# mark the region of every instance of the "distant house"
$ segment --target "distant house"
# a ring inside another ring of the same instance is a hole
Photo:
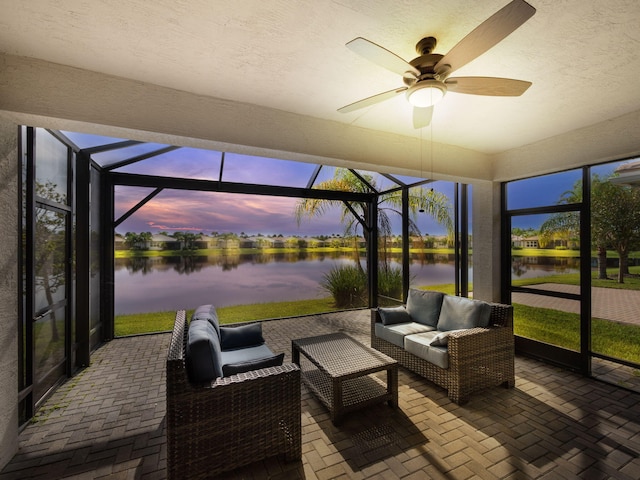
[[[216,237],[216,247],[223,249],[236,249],[240,248],[240,238],[233,236],[226,236],[222,237]]]
[[[433,247],[436,248],[447,248],[450,246],[449,243],[449,237],[446,235],[441,235],[437,236],[432,236],[433,242]]]
[[[128,247],[123,237],[119,235],[115,235],[114,238],[114,250],[126,250],[129,248]]]
[[[535,236],[525,237],[516,235],[512,235],[511,239],[513,247],[520,248],[540,248],[539,237]]]
[[[239,241],[240,248],[247,248],[254,249],[269,248],[273,246],[273,242],[271,238],[262,236],[253,236],[251,237],[241,238]]]
[[[153,250],[157,251],[164,250],[176,250],[180,249],[180,243],[174,238],[167,235],[161,234],[154,234],[148,242],[146,242],[146,246],[148,250]]]
[[[194,242],[194,247],[197,249],[208,249],[216,246],[217,242],[217,239],[213,237],[203,234],[199,234],[196,238]]]
[[[286,239],[283,237],[272,237],[273,247],[276,248],[285,248],[286,244]]]
[[[328,244],[327,240],[319,239],[314,237],[310,237],[305,239],[307,243],[307,247],[310,248],[319,248],[323,247],[328,246]]]
[[[240,248],[250,249],[253,248],[258,248],[256,240],[256,237],[245,237],[239,239],[239,244]]]
[[[627,185],[636,188],[640,186],[640,161],[635,161],[631,162],[625,163],[616,168],[614,173],[618,174],[610,179],[611,183],[622,185]]]
[[[402,236],[397,236],[392,235],[390,236],[384,236],[379,239],[379,245],[385,245],[390,248],[398,248],[402,246]],[[410,237],[410,243],[412,244],[417,237]]]

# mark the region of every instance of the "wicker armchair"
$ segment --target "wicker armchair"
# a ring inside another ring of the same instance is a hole
[[[449,368],[443,369],[375,335],[375,324],[381,320],[377,309],[372,310],[371,321],[371,346],[381,352],[395,359],[404,367],[424,377],[447,390],[448,397],[456,404],[464,404],[473,392],[489,387],[501,385],[511,388],[515,387],[514,355],[513,306],[493,303],[491,307],[490,322],[488,328],[476,328],[453,333],[449,337],[448,344]]]
[[[299,368],[291,363],[216,379],[210,385],[200,386],[191,384],[187,377],[185,358],[186,341],[188,330],[184,310],[177,312],[166,364],[167,425],[167,467],[169,479],[196,479],[209,478],[224,472],[274,455],[283,454],[287,462],[301,459],[301,389]]]

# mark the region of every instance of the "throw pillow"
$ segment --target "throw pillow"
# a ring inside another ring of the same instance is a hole
[[[485,302],[457,296],[448,295],[444,298],[437,326],[437,330],[442,331],[447,331],[459,329],[466,329],[478,327],[487,327],[491,311],[491,306]]]
[[[389,325],[401,323],[407,323],[412,321],[411,317],[403,305],[396,307],[391,307],[379,308],[378,311],[383,325]]]
[[[262,333],[262,323],[253,323],[251,324],[243,325],[236,327],[220,327],[220,342],[223,350],[228,350],[247,347],[260,345],[265,342]]]
[[[230,376],[236,374],[243,373],[264,368],[273,367],[282,365],[284,357],[284,353],[280,353],[280,354],[260,359],[240,363],[223,365],[222,370],[224,376]]]
[[[442,292],[427,291],[414,289],[410,289],[408,293],[407,305],[406,309],[413,321],[434,327],[437,325],[444,296]]]
[[[450,334],[456,332],[462,331],[465,329],[459,329],[457,330],[453,330],[441,332],[434,336],[430,343],[430,346],[446,346],[448,345],[448,341]]]

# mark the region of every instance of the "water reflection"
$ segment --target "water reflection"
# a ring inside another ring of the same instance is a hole
[[[354,263],[353,252],[288,252],[275,254],[234,254],[201,256],[141,257],[115,260],[115,310],[117,314],[175,310],[210,303],[219,306],[326,298],[329,294],[320,287],[325,275],[334,267]],[[455,280],[455,268],[454,255],[430,253],[410,255],[410,270],[411,286],[453,284]],[[517,257],[514,261],[513,274],[522,278],[578,271],[578,260],[569,258]],[[401,264],[401,254],[392,255],[391,266],[399,268]],[[472,269],[468,274],[472,279]],[[362,255],[361,262],[366,262]]]
[[[512,274],[512,278],[532,278],[557,274],[562,274],[579,273],[580,263],[579,258],[567,257],[546,257],[524,256],[513,256],[511,266]]]
[[[276,253],[269,254],[263,253],[244,254],[232,253],[205,256],[201,255],[120,258],[114,260],[116,271],[124,269],[132,273],[140,273],[144,275],[156,271],[165,271],[170,268],[180,273],[192,273],[208,267],[222,267],[223,271],[235,269],[244,264],[256,265],[267,264],[275,262],[282,263],[292,263],[308,261],[322,262],[326,260],[352,260],[354,255],[337,252],[316,252],[300,251],[298,252]],[[418,266],[441,264],[447,264],[454,265],[454,254],[439,254],[427,253],[425,254],[411,254],[410,259],[411,264]],[[390,254],[391,263],[399,265],[401,261],[401,254]],[[361,261],[365,261],[365,255],[360,255]]]

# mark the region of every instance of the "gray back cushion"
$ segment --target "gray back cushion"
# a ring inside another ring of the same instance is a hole
[[[442,292],[427,291],[414,289],[410,289],[408,293],[407,305],[406,308],[413,321],[434,327],[437,325],[444,296]]]
[[[491,311],[491,306],[485,302],[462,297],[447,295],[444,298],[437,326],[437,330],[442,331],[480,327],[487,327]]]
[[[213,305],[202,305],[197,307],[192,315],[191,320],[206,320],[210,322],[215,329],[219,338],[220,334],[220,330],[218,318],[216,310]]]
[[[249,347],[263,344],[265,341],[262,334],[262,323],[251,323],[253,324],[242,325],[234,327],[220,327],[220,340],[221,348],[224,350]]]
[[[218,334],[211,323],[205,319],[193,320],[189,325],[186,349],[186,362],[187,372],[190,380],[195,383],[199,383],[208,382],[214,379],[222,376],[221,352]]]
[[[411,317],[403,305],[396,307],[382,307],[378,309],[378,312],[383,325],[389,325],[401,323],[407,323],[412,321]]]

